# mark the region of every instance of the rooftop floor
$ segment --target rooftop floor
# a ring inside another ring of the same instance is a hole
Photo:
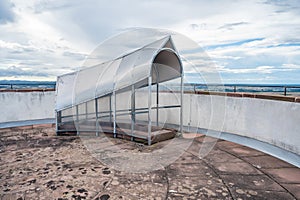
[[[146,153],[150,155],[156,151],[163,150],[170,141],[161,142],[150,146],[146,146],[128,141],[118,139],[98,137],[102,141],[98,141],[94,137],[82,139],[76,136],[55,136],[55,129],[49,125],[40,126],[22,127],[7,129],[0,129],[0,199],[98,199],[102,200],[109,199],[296,199],[300,199],[300,169],[266,154],[241,145],[222,140],[218,141],[204,158],[199,158],[199,149],[209,143],[211,138],[199,134],[194,138],[195,134],[184,134],[185,138],[177,139],[178,146],[187,142],[191,142],[190,146],[179,155],[175,161],[166,166],[159,167],[155,170],[142,173],[133,173],[116,170],[124,164],[117,159],[119,155],[110,158],[108,162],[103,156],[99,161],[96,154],[106,149],[108,155],[114,145],[120,152],[137,154]],[[132,162],[132,166],[149,165],[149,163]],[[92,151],[91,146],[96,147]]]

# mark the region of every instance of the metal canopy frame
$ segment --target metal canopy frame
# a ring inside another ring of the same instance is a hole
[[[130,84],[122,83],[123,79],[117,78],[121,82],[114,82],[113,89],[94,94],[94,96],[88,95],[83,98],[79,97],[79,101],[72,99],[72,105],[69,98],[66,102],[60,103],[60,97],[64,95],[70,95],[70,90],[66,89],[61,82],[66,81],[70,84],[73,84],[73,95],[81,95],[81,93],[76,93],[74,85],[81,84],[80,73],[89,73],[82,70],[73,74],[68,74],[58,77],[57,86],[57,101],[59,105],[56,106],[56,129],[57,133],[75,131],[78,135],[82,132],[95,132],[98,137],[100,132],[105,132],[105,130],[101,129],[100,122],[105,121],[112,127],[111,131],[116,138],[118,134],[118,117],[129,115],[131,120],[130,135],[132,141],[136,137],[143,138],[135,134],[135,127],[137,123],[136,116],[140,114],[147,114],[147,135],[145,138],[150,146],[151,144],[151,137],[153,122],[156,121],[155,125],[159,127],[159,113],[160,109],[180,108],[180,116],[179,132],[182,133],[183,113],[182,115],[183,89],[183,69],[181,61],[170,36],[169,36],[153,42],[146,46],[136,51],[130,53],[122,57],[122,59],[127,59],[127,62],[131,62],[129,57],[134,54],[139,54],[133,58],[135,64],[140,62],[144,59],[146,61],[139,64],[148,68],[147,77],[142,79],[140,77]],[[163,82],[175,79],[180,78],[180,105],[159,106],[159,85]],[[147,87],[147,106],[143,108],[136,108],[136,90]],[[117,95],[126,92],[130,92],[130,108],[124,109],[117,109],[118,104]],[[120,57],[114,60],[100,65],[99,70],[102,66],[106,66],[105,71],[109,71],[108,67],[118,64],[119,66],[123,64],[123,60],[119,61]],[[159,72],[160,68],[159,64],[168,66],[179,73],[175,75],[169,72]],[[97,101],[108,97],[108,108],[103,111],[99,111],[102,105]],[[152,85],[156,85],[156,104],[153,108]],[[128,74],[132,77],[124,77],[127,80],[135,76],[134,72],[139,70],[134,70]],[[156,109],[156,120],[152,119],[151,111]],[[160,55],[162,63],[153,63]],[[97,66],[92,66],[91,72],[97,73]],[[93,112],[89,112],[89,101],[93,107]],[[115,67],[115,72],[122,72],[121,68]],[[151,56],[146,55],[146,59],[142,58],[145,52],[148,54],[150,52]],[[69,122],[74,123],[74,126],[66,126]],[[157,45],[156,49],[149,48],[149,46]],[[80,88],[83,95],[85,95],[84,90]],[[97,79],[102,79],[98,75]],[[83,87],[86,91],[87,90],[84,85]],[[134,69],[138,69],[136,66]],[[89,70],[90,68],[85,69]]]

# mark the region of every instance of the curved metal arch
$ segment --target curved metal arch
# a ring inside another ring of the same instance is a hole
[[[183,66],[182,62],[180,58],[180,56],[177,51],[173,50],[175,49],[167,48],[161,48],[156,54],[153,58],[152,62],[153,64],[153,62],[160,53],[166,51],[170,52],[174,54],[175,54],[176,57],[179,63],[180,67],[180,73],[183,73]]]

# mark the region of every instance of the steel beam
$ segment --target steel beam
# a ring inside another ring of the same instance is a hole
[[[151,93],[152,77],[150,77],[152,76],[148,77],[148,145],[151,145],[151,131],[152,133],[151,126],[152,126],[151,119]]]

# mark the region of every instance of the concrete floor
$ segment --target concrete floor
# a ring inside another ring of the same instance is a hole
[[[242,199],[300,199],[300,169],[273,157],[247,147],[221,140],[215,142],[213,138],[205,137],[203,135],[185,134],[184,138],[178,139],[173,144],[168,141],[155,144],[151,146],[146,146],[123,140],[103,137],[88,137],[82,138],[75,136],[55,136],[54,128],[49,125],[31,126],[0,130],[0,199],[95,199],[99,200],[112,199]],[[199,159],[199,149],[208,150],[208,155]],[[171,150],[166,147],[173,145]],[[137,170],[141,173],[131,173]],[[186,149],[181,147],[188,144]]]

